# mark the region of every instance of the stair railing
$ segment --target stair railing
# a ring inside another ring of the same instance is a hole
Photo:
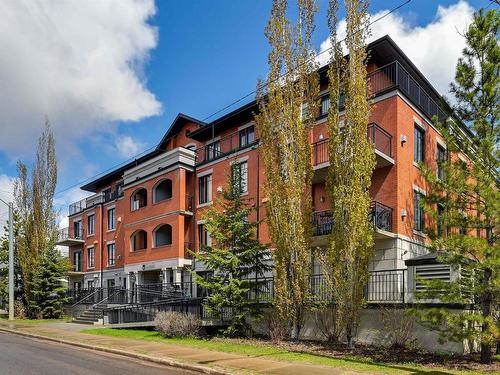
[[[99,293],[103,293],[103,289],[101,288],[96,288],[96,290],[90,294],[83,298],[78,301],[71,306],[71,310],[72,318],[76,318],[80,316],[83,312],[83,311],[88,310],[91,305],[92,307],[97,296],[98,299]]]

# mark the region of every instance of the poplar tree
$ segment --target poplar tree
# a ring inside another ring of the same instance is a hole
[[[319,83],[312,36],[314,29],[314,16],[317,11],[314,0],[298,0],[298,20],[293,24],[286,16],[287,0],[274,0],[270,18],[265,33],[271,48],[268,58],[269,70],[266,82],[259,82],[257,89],[257,99],[259,106],[259,113],[256,117],[256,125],[261,143],[261,152],[266,172],[264,189],[267,200],[266,207],[266,218],[274,248],[272,252],[275,270],[274,295],[274,304],[278,319],[293,336],[298,337],[303,324],[309,293],[311,219],[312,215],[311,186],[312,177],[311,148],[308,133],[316,118],[318,105]]]
[[[499,120],[500,106],[500,48],[498,42],[500,19],[499,10],[479,10],[464,35],[466,45],[456,67],[455,82],[450,85],[456,100],[455,112],[472,130],[473,136],[464,133],[452,118],[444,124],[434,120],[446,145],[446,158],[438,161],[439,171],[422,163],[421,167],[429,187],[424,206],[434,223],[425,230],[432,239],[431,249],[437,253],[439,262],[450,265],[460,275],[450,281],[435,280],[427,283],[426,291],[417,295],[423,299],[438,299],[445,303],[460,304],[467,307],[461,311],[444,308],[423,308],[415,311],[423,324],[440,332],[441,339],[456,341],[467,339],[481,343],[481,363],[492,363],[492,349],[500,339],[500,247],[498,242],[500,197],[498,186],[500,166],[499,142],[500,138]]]
[[[341,46],[337,36],[338,18],[338,0],[330,0],[328,12],[331,44],[331,59],[328,72],[330,101],[331,105],[328,116],[328,125],[329,139],[328,146],[330,163],[327,176],[326,185],[332,208],[332,218],[334,226],[324,253],[320,256],[327,282],[331,287],[336,310],[335,319],[336,332],[342,332],[345,336],[349,346],[353,346],[353,339],[359,322],[361,309],[363,305],[364,290],[368,277],[368,266],[373,250],[373,229],[369,219],[371,199],[369,193],[372,173],[375,165],[375,158],[372,146],[367,139],[367,129],[369,110],[366,76],[366,40],[368,33],[367,15],[368,1],[358,0],[345,0],[347,19],[347,34],[345,43],[349,56],[346,62],[343,57]],[[342,123],[339,114],[339,104],[341,95],[345,95],[345,112]]]
[[[262,279],[271,268],[269,264],[270,256],[267,247],[256,238],[257,223],[247,220],[254,209],[241,197],[241,188],[239,179],[234,169],[228,179],[227,187],[222,190],[214,206],[208,209],[204,214],[205,226],[213,241],[212,245],[206,245],[201,248],[199,253],[192,253],[196,260],[203,262],[212,273],[206,278],[193,272],[195,281],[198,285],[211,292],[205,303],[206,308],[211,314],[220,319],[225,310],[229,310],[231,317],[229,325],[224,331],[225,336],[239,336],[248,334],[251,330],[248,321],[249,317],[259,318],[261,311],[261,306],[257,300],[251,296],[257,297],[262,286]]]
[[[57,239],[56,215],[53,209],[53,199],[57,182],[57,162],[55,152],[55,144],[53,134],[48,120],[46,120],[45,128],[38,141],[36,160],[30,178],[28,168],[24,163],[18,162],[18,175],[14,187],[15,208],[18,214],[20,229],[16,241],[17,254],[24,290],[24,296],[23,301],[30,317],[35,317],[35,312],[30,309],[30,301],[34,300],[33,287],[33,278],[44,253],[54,247]]]

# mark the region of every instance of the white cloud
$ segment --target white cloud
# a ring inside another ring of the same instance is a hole
[[[115,140],[115,148],[120,156],[127,159],[132,157],[138,154],[143,151],[144,145],[142,142],[134,140],[131,136],[118,136]]]
[[[388,34],[441,94],[449,93],[449,83],[453,81],[457,61],[465,45],[464,38],[460,35],[471,21],[474,10],[466,1],[461,0],[455,4],[447,7],[439,6],[434,19],[425,26],[413,26],[402,16],[396,13],[391,14],[380,21],[372,25],[370,41]],[[345,37],[346,23],[343,19],[339,24],[339,38]],[[329,52],[324,52],[319,58],[321,65],[325,64],[329,58]],[[328,39],[321,44],[320,51],[326,50],[331,45]],[[387,13],[386,9],[370,16],[373,20]]]
[[[146,117],[159,114],[162,106],[147,88],[143,75],[143,68],[151,50],[157,46],[157,30],[148,23],[156,11],[153,0],[45,1],[16,0],[0,2],[0,12],[2,19],[0,26],[0,81],[2,85],[0,92],[0,149],[16,157],[32,150],[35,141],[42,128],[45,114],[51,120],[59,147],[71,152],[71,141],[78,140],[100,129],[109,128],[109,122],[126,121],[138,121]]]

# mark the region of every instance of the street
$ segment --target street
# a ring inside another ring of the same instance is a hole
[[[0,332],[0,375],[39,375],[86,374],[123,375],[144,373],[154,375],[186,375],[195,373],[188,371],[149,363],[120,356],[73,347],[41,340],[36,340],[6,333]]]

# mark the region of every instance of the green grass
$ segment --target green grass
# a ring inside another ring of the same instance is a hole
[[[364,372],[376,372],[410,374],[479,374],[479,372],[469,371],[457,371],[434,367],[425,367],[420,365],[408,364],[387,364],[374,362],[370,358],[347,356],[341,359],[307,353],[293,352],[289,351],[264,343],[243,343],[232,340],[223,340],[219,339],[215,340],[184,337],[174,338],[164,338],[158,332],[145,330],[126,329],[98,328],[82,329],[80,332],[89,334],[119,337],[141,340],[158,342],[195,348],[205,349],[228,353],[233,353],[255,357],[272,359],[291,362],[301,362],[335,367]]]
[[[72,320],[68,317],[65,317],[57,319],[15,319],[11,321],[9,321],[7,317],[0,317],[0,323],[4,323],[25,324],[41,324],[59,322],[66,322]]]

